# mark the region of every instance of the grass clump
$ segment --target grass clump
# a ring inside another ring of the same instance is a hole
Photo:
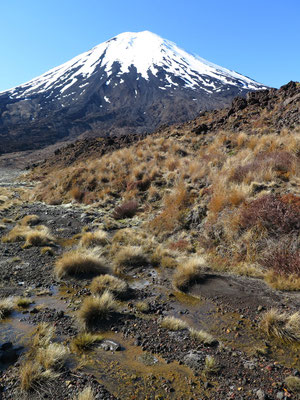
[[[288,389],[295,393],[300,393],[300,378],[299,378],[295,376],[289,376],[285,379],[285,383]]]
[[[117,311],[117,304],[113,296],[109,291],[105,291],[101,296],[89,297],[85,298],[81,307],[79,311],[79,319],[84,329],[88,331],[93,329],[98,326],[102,322],[108,319],[113,313]]]
[[[203,330],[197,330],[193,328],[191,328],[189,329],[190,335],[191,337],[204,344],[208,345],[212,345],[216,343],[216,339],[210,334]]]
[[[140,301],[136,303],[135,306],[138,311],[143,313],[147,313],[149,310],[149,305],[148,303],[143,301]]]
[[[36,362],[40,364],[45,370],[51,369],[56,370],[60,370],[63,366],[66,360],[69,353],[68,349],[64,345],[57,343],[51,343],[44,348],[38,348],[35,358]]]
[[[98,246],[106,246],[109,242],[108,236],[106,232],[100,229],[94,232],[87,232],[83,233],[80,240],[79,245],[86,248]]]
[[[27,225],[16,225],[7,235],[2,238],[2,242],[7,243],[11,243],[25,241],[24,248],[35,246],[45,246],[53,243],[54,239],[49,230],[46,226],[41,225],[37,226],[33,229]]]
[[[262,330],[269,336],[278,338],[284,341],[292,342],[300,340],[300,313],[296,312],[292,314],[289,314],[285,312],[281,312],[278,310],[273,308],[263,314],[260,325]]]
[[[27,392],[34,389],[38,389],[38,385],[45,381],[54,380],[60,375],[52,370],[44,370],[40,364],[33,360],[29,360],[22,364],[19,371],[20,381],[20,386],[22,390]]]
[[[89,386],[88,386],[82,390],[78,395],[77,400],[93,400],[95,399],[92,388]]]
[[[29,392],[27,391],[39,390],[40,385],[57,378],[67,359],[69,352],[68,348],[67,348],[61,344],[53,343],[55,328],[49,324],[45,323],[41,323],[37,327],[33,334],[30,347],[26,355],[26,357],[21,364],[19,371],[20,383],[21,390]]]
[[[117,254],[116,254],[114,259],[116,272],[120,270],[127,269],[132,269],[145,266],[149,263],[148,259],[144,253],[142,248],[139,246],[127,246],[122,248],[121,249]]]
[[[95,294],[99,295],[103,294],[106,290],[108,290],[117,298],[124,298],[128,292],[128,286],[126,282],[118,278],[111,275],[106,274],[97,277],[93,279],[93,280],[90,287],[92,293]]]
[[[30,298],[24,297],[18,297],[16,300],[16,305],[21,308],[27,308],[32,304],[32,300]]]
[[[35,330],[34,330],[32,338],[31,343],[32,348],[45,347],[49,345],[54,337],[55,330],[54,326],[44,322],[39,324]]]
[[[161,325],[164,328],[173,331],[183,330],[188,328],[188,324],[184,321],[178,318],[172,317],[166,317],[162,320]]]
[[[179,265],[176,270],[173,277],[173,286],[177,289],[184,291],[191,285],[195,283],[200,280],[203,275],[204,268],[204,260],[199,257],[190,259],[187,263]]]
[[[44,246],[46,247],[42,247],[40,251],[41,255],[48,255],[53,256],[55,254],[53,248],[48,246]]]
[[[1,299],[0,300],[0,320],[5,318],[9,316],[12,312],[14,308],[14,298],[12,297],[7,297],[9,298]]]
[[[34,214],[32,215],[28,215],[22,218],[21,222],[20,220],[20,225],[25,226],[30,226],[37,225],[40,221],[40,217]]]
[[[94,253],[86,250],[73,250],[63,254],[57,261],[55,267],[55,273],[59,279],[66,276],[77,277],[86,277],[109,273],[109,269],[106,263],[105,259],[95,256]]]
[[[213,356],[207,355],[205,359],[204,371],[203,371],[205,375],[212,375],[217,373],[219,369],[219,368],[215,359]]]
[[[26,235],[26,241],[24,245],[25,249],[26,247],[37,246],[45,246],[53,243],[54,239],[49,230],[46,226],[41,225],[39,226],[38,226],[34,229],[30,229]]]
[[[96,334],[92,334],[88,332],[85,332],[78,335],[72,340],[71,345],[71,349],[78,352],[89,350],[96,344],[102,341],[103,337],[100,335]]]

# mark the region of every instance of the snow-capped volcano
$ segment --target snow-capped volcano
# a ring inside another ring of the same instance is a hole
[[[0,152],[8,149],[4,142],[10,142],[9,149],[37,147],[52,143],[63,137],[75,137],[84,132],[96,135],[102,135],[149,131],[164,123],[179,122],[193,117],[201,110],[216,108],[229,104],[233,97],[251,90],[264,89],[266,87],[233,71],[220,67],[201,58],[190,54],[181,49],[173,43],[145,30],[138,33],[125,32],[103,43],[63,64],[24,84],[4,92],[0,93],[0,140]],[[35,142],[30,144],[31,132],[34,132]]]

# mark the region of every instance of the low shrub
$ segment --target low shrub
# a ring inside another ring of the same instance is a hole
[[[240,224],[243,229],[248,229],[256,225],[259,225],[270,233],[279,234],[287,234],[300,229],[300,209],[295,207],[289,203],[285,201],[284,202],[280,196],[270,194],[264,195],[244,206],[241,211],[240,218]]]
[[[125,202],[119,206],[114,209],[112,216],[115,219],[132,218],[137,212],[139,207],[138,204],[138,202],[134,200],[130,200],[132,201]]]

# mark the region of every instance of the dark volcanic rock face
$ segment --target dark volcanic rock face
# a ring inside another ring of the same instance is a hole
[[[64,139],[118,135],[136,133],[152,132],[159,126],[166,123],[182,122],[193,118],[201,111],[227,106],[236,95],[245,95],[248,91],[266,88],[256,82],[239,74],[217,66],[183,51],[174,44],[148,32],[124,33],[104,43],[60,66],[25,84],[0,94],[0,154],[21,150],[37,149]]]

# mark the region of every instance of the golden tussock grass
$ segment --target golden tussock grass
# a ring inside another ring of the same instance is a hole
[[[164,195],[164,204],[161,213],[156,216],[150,223],[150,227],[155,233],[167,232],[171,231],[179,225],[182,221],[184,217],[184,213],[187,209],[190,204],[190,197],[183,182],[177,185],[171,193]]]
[[[105,231],[99,229],[93,232],[89,232],[83,233],[79,242],[79,245],[86,248],[98,246],[105,246],[110,243],[109,242],[108,235]]]
[[[76,277],[92,276],[109,273],[110,270],[105,259],[98,257],[91,251],[81,249],[77,249],[64,253],[56,262],[54,271],[58,278],[67,277],[65,276]]]
[[[39,385],[46,381],[52,381],[58,378],[59,373],[55,372],[51,370],[43,370],[42,366],[33,360],[29,360],[21,364],[19,371],[20,383],[20,389],[27,392],[36,388],[38,390]]]
[[[148,312],[150,308],[149,309],[149,304],[147,302],[143,301],[140,301],[136,303],[135,306],[137,310],[143,313],[147,313]]]
[[[201,343],[208,345],[212,345],[216,343],[217,343],[216,339],[210,334],[203,330],[197,330],[193,328],[189,328],[190,336],[195,339]]]
[[[52,247],[46,246],[44,247],[42,247],[40,251],[41,255],[48,255],[53,256],[55,253]]]
[[[88,331],[97,328],[115,312],[117,311],[118,307],[116,302],[112,294],[108,290],[100,296],[93,296],[85,298],[81,307],[78,314],[79,320],[84,329]]]
[[[33,229],[27,225],[16,225],[7,235],[2,238],[2,242],[7,243],[11,243],[16,242],[25,241],[24,247],[39,246],[44,246],[53,243],[54,237],[50,233],[49,229],[45,226],[41,225],[37,226]]]
[[[176,268],[178,265],[178,261],[175,259],[179,257],[179,256],[178,252],[172,250],[167,248],[162,245],[158,245],[152,253],[150,257],[150,259],[151,263],[155,266],[161,266],[167,268]]]
[[[20,225],[27,226],[27,225],[31,226],[36,225],[40,222],[40,217],[38,215],[32,214],[34,215],[28,215],[22,218],[21,222],[20,220]]]
[[[21,308],[27,308],[32,304],[32,300],[30,298],[24,297],[18,297],[15,301],[16,305]]]
[[[264,278],[267,284],[274,289],[278,290],[287,291],[296,291],[300,290],[300,278],[299,276],[294,274],[284,275],[279,274],[274,271],[270,270],[271,271],[267,271],[264,275]]]
[[[61,344],[51,342],[54,337],[54,332],[55,328],[49,324],[45,323],[40,323],[33,333],[29,349],[19,369],[20,385],[21,390],[25,391],[38,390],[39,386],[44,383],[56,379],[60,375],[60,371],[68,358],[69,352],[68,348]]]
[[[294,393],[300,393],[300,378],[295,376],[292,376],[292,375],[285,378],[285,383],[288,389]]]
[[[175,288],[181,290],[185,290],[192,284],[196,282],[202,278],[206,268],[204,259],[200,257],[196,257],[188,260],[188,261],[179,265],[176,270],[173,276],[172,283]]]
[[[37,246],[45,246],[53,243],[55,239],[54,238],[50,233],[49,229],[47,227],[40,225],[42,226],[37,226],[36,229],[33,229],[28,232],[26,236],[26,241],[24,245],[25,249],[26,247]]]
[[[219,367],[217,362],[215,358],[213,356],[207,355],[205,359],[204,369],[203,371],[205,375],[211,375],[215,374],[219,371]]]
[[[107,275],[102,275],[94,278],[92,282],[91,281],[90,289],[93,294],[101,295],[102,294],[107,290],[108,290],[117,298],[125,298],[128,292],[128,284],[124,281],[118,278],[111,275],[105,274]]]
[[[103,336],[102,336],[98,334],[93,334],[88,332],[85,332],[78,334],[72,341],[70,346],[72,351],[79,352],[85,351],[89,350],[98,343],[99,343],[103,340]]]
[[[78,395],[78,397],[73,400],[95,400],[94,394],[92,388],[89,386],[88,386],[82,390]]]
[[[278,310],[273,308],[263,314],[260,324],[261,329],[269,336],[278,338],[284,341],[292,342],[293,341],[300,341],[300,313],[296,312],[292,314],[289,314],[285,312],[281,312]]]
[[[178,318],[172,317],[165,317],[161,322],[161,326],[166,329],[168,329],[172,331],[176,331],[181,330],[188,329],[188,324],[184,321]]]
[[[33,332],[32,335],[31,342],[31,346],[34,348],[40,347],[44,347],[48,346],[55,335],[55,327],[47,323],[44,322],[39,324]]]
[[[1,299],[0,300],[0,320],[5,318],[9,316],[12,312],[14,310],[15,300],[13,297],[7,297],[9,298]]]
[[[44,348],[39,348],[36,353],[35,357],[35,361],[41,365],[45,370],[51,369],[56,370],[60,370],[63,366],[69,354],[68,348],[61,344],[57,343],[51,343]]]
[[[114,256],[115,270],[117,272],[128,269],[132,269],[146,266],[149,262],[141,246],[127,246],[121,248],[119,252]]]

